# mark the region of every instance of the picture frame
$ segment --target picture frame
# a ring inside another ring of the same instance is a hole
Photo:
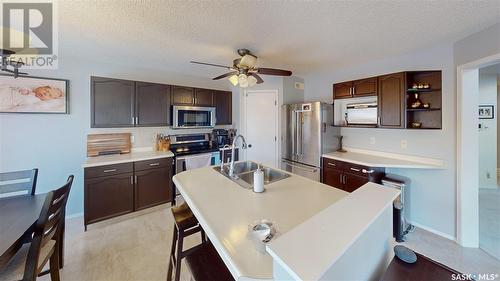
[[[52,78],[32,76],[20,76],[15,79],[13,75],[5,74],[0,74],[0,113],[44,114],[69,114],[69,80],[65,79]]]
[[[479,119],[494,119],[494,105],[480,105],[479,108]]]

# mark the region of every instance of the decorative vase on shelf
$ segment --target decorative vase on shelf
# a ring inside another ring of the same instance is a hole
[[[411,108],[420,108],[422,106],[422,102],[419,98],[419,97],[418,93],[416,93],[415,92],[414,99],[411,104]]]

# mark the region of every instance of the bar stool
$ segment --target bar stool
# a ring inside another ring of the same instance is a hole
[[[167,277],[167,281],[172,281],[172,272],[174,266],[175,268],[175,273],[174,280],[179,281],[180,277],[181,263],[182,258],[202,247],[206,240],[205,234],[203,230],[187,204],[185,203],[172,207],[171,209],[174,219],[174,228],[171,251],[169,262]],[[185,251],[183,251],[183,238],[199,232],[201,233],[201,244],[200,244]]]

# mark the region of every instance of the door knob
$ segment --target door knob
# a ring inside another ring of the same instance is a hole
[[[252,144],[248,144],[248,148],[251,148],[252,146]]]

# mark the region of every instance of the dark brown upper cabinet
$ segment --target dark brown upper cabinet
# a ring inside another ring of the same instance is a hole
[[[214,104],[213,98],[214,92],[213,90],[207,89],[195,89],[195,94],[194,105],[199,106],[213,106]]]
[[[370,78],[353,81],[353,96],[355,97],[368,96],[377,96],[378,89],[377,84],[377,77],[374,77]]]
[[[216,125],[228,125],[232,124],[232,93],[228,92],[215,90],[180,86],[174,86],[163,84],[143,82],[101,77],[91,77],[91,128],[97,128],[167,126],[171,126],[171,111],[172,105],[200,106],[212,106],[216,107]]]
[[[232,125],[232,92],[220,91],[215,91],[213,95],[214,104],[216,108],[216,125]]]
[[[334,99],[349,98],[353,97],[352,96],[352,82],[345,82],[347,83],[342,83],[334,84],[333,87],[333,91]]]
[[[95,77],[91,77],[91,127],[129,127],[134,126],[134,87],[135,85],[133,81],[108,78]]]
[[[377,77],[368,78],[353,81],[338,83],[333,85],[333,93],[334,99],[339,99],[356,97],[373,96],[377,96]]]
[[[136,116],[136,126],[166,126],[170,125],[170,92],[171,88],[169,85],[141,82],[136,82],[135,100]]]
[[[379,127],[390,128],[405,128],[405,97],[406,93],[405,84],[405,73],[396,73],[378,77],[378,101]]]
[[[175,105],[194,105],[195,101],[195,92],[194,88],[189,87],[177,86],[172,86],[172,104]]]

